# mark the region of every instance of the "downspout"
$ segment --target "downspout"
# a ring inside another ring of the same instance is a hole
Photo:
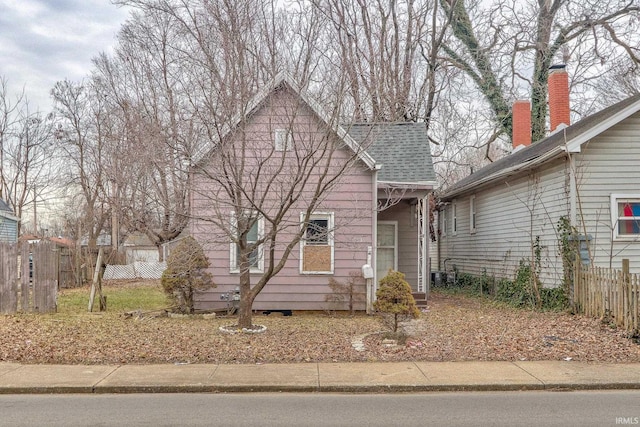
[[[429,204],[429,192],[422,200],[422,212],[421,212],[423,224],[422,225],[422,234],[421,238],[423,239],[422,252],[423,261],[422,264],[423,290],[427,299],[429,297],[430,289],[430,258],[429,256],[430,252],[429,248],[430,242],[430,227]]]
[[[378,213],[377,209],[378,191],[377,175],[382,165],[376,164],[374,167],[372,175],[372,215],[371,234],[372,238],[371,245],[371,256],[370,265],[373,271],[373,279],[367,279],[367,293],[366,310],[367,314],[374,314],[373,304],[377,288],[377,269],[376,265],[377,261],[377,255],[376,251],[377,243],[377,223]]]
[[[575,168],[575,159],[570,152],[566,152],[569,160],[569,196],[570,206],[569,217],[570,225],[577,228],[577,186]]]

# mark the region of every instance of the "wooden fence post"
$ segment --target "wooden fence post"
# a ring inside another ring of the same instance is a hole
[[[625,329],[625,330],[629,330],[630,323],[631,307],[632,307],[630,297],[630,270],[629,259],[623,259],[622,262],[623,279],[622,282],[622,309],[623,307],[622,316],[622,323]]]
[[[7,314],[12,314],[16,312],[18,300],[17,296],[18,292],[17,283],[17,244],[4,243],[0,245],[0,258],[2,261],[0,267],[0,313]]]
[[[93,308],[96,290],[99,290],[99,293],[101,301],[102,306],[102,293],[100,279],[100,271],[102,262],[103,254],[103,250],[102,246],[99,250],[94,272],[93,279],[90,292],[90,298],[88,306],[88,311],[92,312]]]
[[[570,292],[570,299],[572,306],[573,312],[578,312],[580,308],[581,277],[580,272],[580,258],[577,253],[574,260],[573,271],[573,281],[572,288]]]

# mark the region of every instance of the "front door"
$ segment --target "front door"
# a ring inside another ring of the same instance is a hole
[[[376,258],[377,278],[378,282],[384,277],[386,276],[389,269],[397,270],[397,221],[379,221],[377,227],[377,237]]]

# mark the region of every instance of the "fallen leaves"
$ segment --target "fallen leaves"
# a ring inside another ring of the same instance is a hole
[[[98,315],[87,313],[66,316],[25,314],[0,317],[0,361],[28,363],[72,364],[173,363],[277,363],[426,360],[563,360],[613,362],[640,362],[640,346],[595,319],[561,313],[538,313],[497,306],[481,299],[433,293],[428,308],[421,318],[404,324],[409,336],[405,344],[391,347],[383,346],[382,324],[377,317],[360,314],[353,316],[298,312],[289,317],[256,315],[255,322],[266,326],[266,332],[259,334],[221,334],[217,328],[233,323],[234,319],[191,317],[186,318],[146,317],[141,321],[114,311]],[[351,343],[356,341],[363,345],[357,349]]]
[[[403,354],[385,352],[380,337],[370,336],[365,342],[367,349],[382,360],[427,360],[431,361],[454,360],[562,360],[612,362],[640,362],[640,347],[618,330],[612,330],[598,320],[566,313],[527,311],[498,305],[485,300],[455,295],[432,293],[429,305],[429,311],[423,314],[422,319],[405,325],[412,341],[425,343],[422,347],[409,346]]]

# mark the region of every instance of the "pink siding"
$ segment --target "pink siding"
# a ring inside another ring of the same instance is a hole
[[[325,298],[332,293],[327,283],[331,277],[345,284],[351,272],[360,270],[367,260],[367,248],[372,245],[373,198],[372,189],[372,172],[358,161],[323,198],[315,212],[333,212],[335,221],[334,244],[334,274],[299,274],[299,247],[294,248],[282,271],[268,283],[253,305],[256,310],[272,309],[321,310],[329,308]],[[242,133],[233,136],[233,145],[238,151],[244,144],[247,155],[238,155],[238,161],[245,160],[245,175],[265,177],[257,180],[256,199],[266,195],[263,207],[268,216],[282,201],[283,196],[291,186],[291,179],[297,168],[294,162],[282,161],[282,152],[272,152],[273,136],[275,128],[287,128],[292,121],[295,145],[303,150],[310,149],[328,134],[323,125],[308,107],[300,104],[297,97],[288,92],[278,91],[267,99],[263,106],[250,117]],[[191,233],[203,246],[212,263],[211,272],[218,287],[198,295],[197,309],[212,309],[227,306],[220,296],[238,286],[239,275],[230,271],[230,241],[215,224],[201,220],[219,213],[229,222],[233,208],[226,203],[227,197],[213,181],[200,174],[194,174],[193,181],[192,211],[195,218],[191,226]],[[311,192],[306,190],[313,187],[318,177],[313,175],[304,189],[301,198],[289,211],[279,236],[279,241],[285,244],[299,228],[300,213],[306,209]],[[345,163],[351,155],[345,148],[333,153],[332,171]],[[209,174],[220,173],[220,168],[213,157],[206,165]],[[277,247],[275,257],[277,262],[284,251]],[[331,143],[339,142],[337,136],[331,134]],[[268,181],[273,181],[269,191],[264,190]],[[256,282],[262,275],[257,273],[252,275]],[[364,310],[364,300],[357,307]],[[270,225],[265,220],[265,232]],[[265,267],[269,261],[265,253]]]

